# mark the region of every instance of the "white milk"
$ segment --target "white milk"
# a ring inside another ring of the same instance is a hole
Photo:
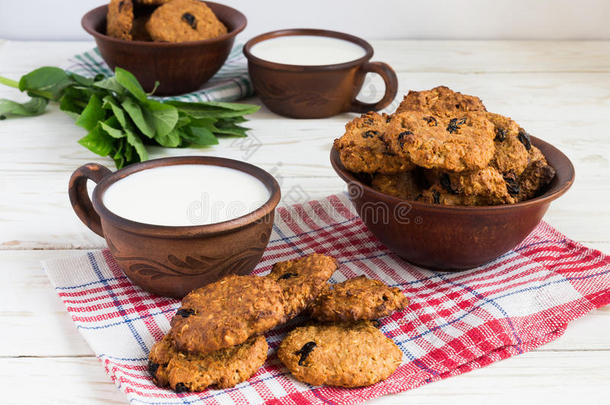
[[[358,45],[349,41],[344,40],[331,37],[302,35],[293,35],[273,38],[260,42],[252,46],[250,51],[254,56],[267,61],[284,64],[297,65],[325,65],[338,64],[352,61],[363,57],[366,53],[365,49]]]
[[[270,193],[262,182],[250,175],[241,171],[223,167],[207,165],[186,164],[153,168],[134,173],[112,184],[104,193],[102,197],[104,205],[118,216],[134,221],[148,224],[170,226],[185,226],[211,224],[236,218],[251,212],[262,206],[270,198]]]

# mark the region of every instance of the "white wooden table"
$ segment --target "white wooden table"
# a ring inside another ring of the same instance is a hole
[[[104,247],[104,242],[78,221],[68,202],[67,185],[72,170],[89,160],[112,166],[111,160],[94,155],[76,143],[84,132],[54,106],[41,117],[0,121],[0,331],[0,402],[14,404],[46,404],[125,403],[125,399],[106,376],[101,365],[80,336],[42,270],[40,260],[72,254],[77,250]],[[425,89],[441,84],[482,97],[489,110],[511,116],[531,133],[553,143],[571,158],[578,174],[572,191],[553,204],[545,219],[568,236],[591,247],[610,252],[610,131],[610,42],[373,41],[377,59],[390,63],[398,73],[401,95],[411,89]],[[537,350],[458,377],[439,382],[399,395],[382,398],[374,403],[443,404],[542,404],[610,404],[610,308],[606,307],[572,323],[563,337]],[[246,144],[223,138],[218,146],[205,150],[154,150],[151,157],[202,153],[246,160],[274,173],[281,183],[286,204],[300,193],[315,198],[342,191],[344,186],[331,169],[327,156],[332,142],[352,115],[347,114],[324,120],[286,120],[263,109],[251,118],[251,136]],[[41,65],[64,65],[67,57],[92,47],[92,43],[0,42],[0,75],[15,78]],[[379,81],[371,80],[363,89],[370,97],[381,92]],[[17,98],[22,97],[12,89],[0,87],[0,97]]]

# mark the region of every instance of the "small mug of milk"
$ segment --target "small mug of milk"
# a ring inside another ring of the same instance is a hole
[[[259,261],[271,235],[275,209],[280,199],[280,187],[271,174],[248,163],[216,157],[187,156],[153,160],[131,165],[114,173],[102,165],[92,163],[79,167],[70,178],[69,195],[74,211],[86,226],[106,240],[113,259],[104,259],[116,262],[132,282],[155,294],[180,298],[193,289],[214,281],[228,274],[248,274]],[[97,183],[90,198],[87,189],[87,180]],[[91,256],[91,265],[96,266],[95,257]]]
[[[389,65],[381,62],[370,62],[374,51],[369,43],[355,36],[335,31],[311,29],[289,29],[266,33],[253,38],[244,45],[244,53],[248,60],[249,73],[254,87],[262,101],[269,109],[281,115],[297,118],[322,118],[349,111],[361,113],[384,108],[392,102],[396,95],[398,86],[396,74]],[[356,98],[368,73],[378,73],[386,83],[384,93],[380,100],[374,103],[363,103]]]

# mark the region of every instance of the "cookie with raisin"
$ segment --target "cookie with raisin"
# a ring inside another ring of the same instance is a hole
[[[338,322],[368,320],[372,320],[388,316],[394,312],[405,308],[409,302],[407,298],[399,288],[389,286],[378,280],[370,279],[362,275],[328,287],[316,299],[310,308],[311,317],[322,322]]]
[[[202,391],[211,386],[221,389],[232,387],[248,379],[263,365],[267,358],[268,346],[264,336],[253,337],[241,344],[206,354],[179,352],[170,337],[166,335],[163,339],[155,344],[150,351],[148,367],[154,382],[161,387],[169,387],[178,393]]]
[[[204,354],[243,343],[252,336],[260,335],[282,323],[285,318],[284,301],[282,289],[277,282],[267,277],[229,275],[218,281],[192,291],[183,298],[181,307],[171,321],[170,336],[179,351],[196,352]]]
[[[379,173],[372,176],[371,187],[380,192],[406,200],[415,200],[422,191],[415,169],[411,171],[395,174],[381,174]]]
[[[501,174],[498,170],[491,166],[489,166],[483,169],[475,171],[454,173],[450,172],[440,172],[436,170],[429,170],[425,171],[425,177],[429,184],[440,186],[440,187],[432,189],[432,193],[428,192],[422,194],[426,202],[434,203],[435,190],[441,193],[441,201],[437,203],[449,205],[491,205],[510,204],[516,202],[516,196],[509,187],[506,177]]]
[[[120,39],[131,40],[132,38],[132,30],[134,18],[134,9],[132,0],[110,0],[108,8],[106,23],[106,31],[107,35]]]
[[[370,112],[358,117],[346,124],[344,136],[334,141],[334,146],[338,150],[341,161],[348,170],[357,173],[374,173],[393,174],[410,170],[415,167],[406,157],[404,153],[391,150],[384,136],[389,127],[391,116],[374,112]]]
[[[272,268],[271,272],[267,276],[279,284],[283,292],[286,320],[290,319],[302,312],[318,295],[323,289],[334,272],[338,267],[338,263],[336,259],[332,257],[320,254],[312,254],[301,258],[275,263]]]
[[[491,162],[491,165],[504,175],[512,174],[519,175],[523,172],[528,164],[528,151],[521,140],[520,134],[525,131],[514,121],[509,118],[498,114],[488,113],[487,117],[493,123],[495,134],[494,140],[495,146],[495,152]]]
[[[457,172],[471,170],[478,170],[487,166],[495,153],[494,139],[495,135],[493,124],[486,118],[486,113],[476,112],[467,112],[446,116],[432,116],[428,113],[415,111],[394,114],[391,118],[388,129],[384,135],[385,141],[391,151],[398,156],[406,155],[409,161],[423,168]]]
[[[540,150],[534,146],[530,144],[530,148],[528,152],[529,160],[528,165],[522,174],[516,179],[514,179],[513,187],[517,186],[513,191],[517,193],[517,201],[523,201],[533,198],[541,194],[554,178],[556,173],[553,167],[549,165],[546,159]]]
[[[209,39],[218,37],[228,32],[227,27],[220,21],[209,7],[203,2],[196,0],[173,0],[158,7],[152,14],[146,24],[146,28],[150,35],[154,41],[173,42],[195,41]]]
[[[486,109],[481,100],[477,97],[456,92],[445,86],[439,86],[432,89],[423,91],[409,91],[397,109],[397,113],[408,111],[428,112],[432,115],[448,116],[463,112],[473,112],[471,111],[485,112]]]
[[[290,332],[281,343],[277,352],[278,357],[296,379],[315,386],[324,385],[346,387],[358,387],[371,385],[390,377],[402,362],[402,352],[395,343],[376,328],[368,321],[362,321],[355,323],[348,323],[313,325],[299,327]]]

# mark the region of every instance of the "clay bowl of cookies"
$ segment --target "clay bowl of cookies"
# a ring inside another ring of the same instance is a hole
[[[135,75],[147,92],[155,89],[155,95],[174,95],[187,93],[197,90],[217,72],[225,62],[233,46],[236,35],[244,29],[247,23],[246,17],[238,11],[230,7],[217,3],[194,0],[111,0],[109,4],[95,8],[84,15],[81,22],[84,29],[93,36],[101,55],[111,69],[118,67],[124,68]]]
[[[349,196],[367,228],[393,252],[412,263],[427,268],[445,271],[470,269],[490,262],[517,246],[538,225],[551,203],[571,187],[575,174],[573,165],[563,153],[549,143],[530,135],[512,119],[487,111],[480,98],[462,94],[441,86],[427,91],[410,91],[394,114],[367,113],[347,124],[345,134],[335,141],[330,157],[333,168],[348,185]]]

